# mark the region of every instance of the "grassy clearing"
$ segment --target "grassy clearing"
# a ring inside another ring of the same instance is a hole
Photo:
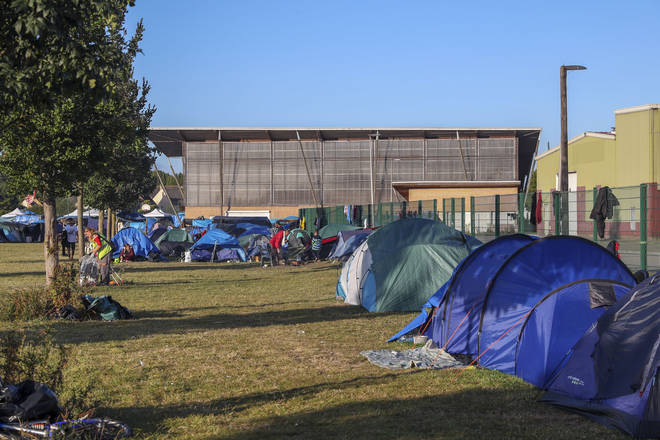
[[[96,413],[127,421],[137,432],[137,438],[162,439],[239,439],[288,438],[339,439],[390,438],[402,439],[455,438],[585,439],[626,438],[584,418],[535,402],[540,391],[518,379],[492,371],[468,370],[456,380],[454,371],[388,371],[371,365],[358,352],[367,349],[384,348],[403,349],[402,344],[387,345],[383,341],[410,320],[413,313],[371,314],[333,299],[338,268],[324,262],[299,268],[264,268],[249,265],[190,263],[139,263],[123,265],[129,286],[95,288],[93,295],[109,294],[132,310],[138,319],[118,322],[55,322],[53,336],[74,350],[77,361],[68,379],[74,384],[89,375],[94,379],[93,397],[102,403]],[[10,289],[43,283],[43,250],[39,244],[0,244],[0,295]],[[42,327],[43,321],[23,323],[26,327]],[[0,330],[10,328],[10,323],[0,323]]]

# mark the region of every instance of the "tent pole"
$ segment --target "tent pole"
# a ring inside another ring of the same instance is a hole
[[[179,182],[175,172],[173,168],[173,166],[168,156],[166,154],[165,156],[167,159],[170,169],[171,170],[177,186],[180,192],[183,199],[185,200],[185,196],[182,187]]]
[[[298,130],[296,130],[296,134],[299,146],[301,153],[306,169],[308,180],[312,193],[316,207],[320,206],[319,201],[317,197],[316,192],[312,183],[311,176],[307,161],[304,152],[300,136]]]
[[[157,167],[155,167],[156,174],[160,183],[161,188],[163,191],[175,215],[181,224],[183,224],[172,202],[160,176],[160,175],[159,171]]]

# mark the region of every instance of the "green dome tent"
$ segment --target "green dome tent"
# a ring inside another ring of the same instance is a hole
[[[337,288],[337,295],[344,298],[347,304],[361,305],[371,312],[410,311],[419,310],[422,306],[451,276],[454,269],[472,250],[481,245],[480,241],[464,234],[440,222],[421,218],[406,218],[389,224],[371,234],[363,244],[357,248],[342,269]]]

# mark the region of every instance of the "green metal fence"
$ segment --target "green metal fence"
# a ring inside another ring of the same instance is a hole
[[[506,234],[523,233],[541,236],[564,234],[583,237],[605,246],[614,239],[620,244],[619,250],[622,260],[632,269],[660,270],[660,192],[657,184],[643,184],[638,186],[611,188],[612,216],[605,219],[602,236],[598,234],[597,222],[590,217],[597,199],[599,188],[583,189],[565,193],[557,192],[539,192],[527,194],[506,194],[480,197],[452,198],[405,202],[387,202],[376,204],[301,209],[299,215],[305,219],[305,227],[309,232],[328,224],[353,224],[368,227],[379,227],[404,217],[419,217],[438,220],[456,229],[472,235],[485,242]]]

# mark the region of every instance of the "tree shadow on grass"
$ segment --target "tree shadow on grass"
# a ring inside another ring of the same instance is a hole
[[[66,344],[75,343],[115,341],[155,335],[180,334],[191,332],[226,329],[240,329],[257,328],[271,326],[289,326],[312,323],[338,321],[350,319],[369,319],[382,317],[387,314],[380,314],[370,313],[359,307],[348,307],[340,305],[314,308],[305,308],[284,310],[258,311],[261,307],[255,304],[253,313],[221,313],[190,317],[181,317],[171,316],[142,319],[124,320],[111,322],[85,321],[80,323],[62,322],[58,321],[53,324],[57,342]],[[139,317],[141,312],[136,312]]]
[[[202,402],[161,407],[123,408],[119,411],[110,409],[104,411],[121,418],[145,434],[164,431],[160,421],[172,418],[183,419],[178,423],[184,423],[188,416],[221,416],[228,415],[240,417],[243,411],[264,405],[277,404],[279,415],[268,415],[239,424],[247,428],[224,437],[238,440],[279,438],[414,439],[440,438],[447,439],[489,438],[498,439],[548,438],[575,439],[578,432],[581,438],[627,438],[614,431],[575,415],[567,413],[537,402],[535,390],[524,384],[507,385],[505,389],[471,388],[454,392],[444,392],[440,385],[426,396],[407,398],[395,393],[388,397],[355,400],[347,399],[320,409],[310,409],[305,407],[323,399],[325,392],[337,397],[346,391],[353,395],[374,386],[396,387],[398,379],[406,374],[390,374],[358,378],[343,381],[313,385],[285,390],[254,393]],[[428,370],[416,370],[407,374],[422,374]],[[417,380],[422,380],[430,376],[420,376]]]
[[[45,276],[45,270],[43,271],[21,272],[0,272],[0,276],[7,277],[11,277],[32,276]]]
[[[133,272],[146,272],[169,271],[178,271],[215,270],[242,270],[253,269],[259,266],[252,264],[235,264],[213,263],[212,264],[206,263],[187,263],[181,264],[175,263],[171,263],[171,265],[155,265],[151,266],[147,265],[139,266],[135,265],[126,268],[126,273]]]
[[[225,397],[206,402],[193,402],[185,404],[162,407],[146,407],[124,408],[113,416],[122,417],[128,423],[134,423],[147,433],[158,429],[159,421],[169,417],[185,417],[193,415],[220,415],[230,413],[235,414],[260,405],[317,395],[322,392],[343,391],[355,390],[362,387],[388,384],[395,380],[401,374],[385,373],[378,375],[352,378],[343,381],[329,382],[283,390],[276,390],[252,393],[231,397]],[[418,374],[427,370],[411,370],[406,374]],[[104,413],[112,413],[113,409],[105,409]]]

